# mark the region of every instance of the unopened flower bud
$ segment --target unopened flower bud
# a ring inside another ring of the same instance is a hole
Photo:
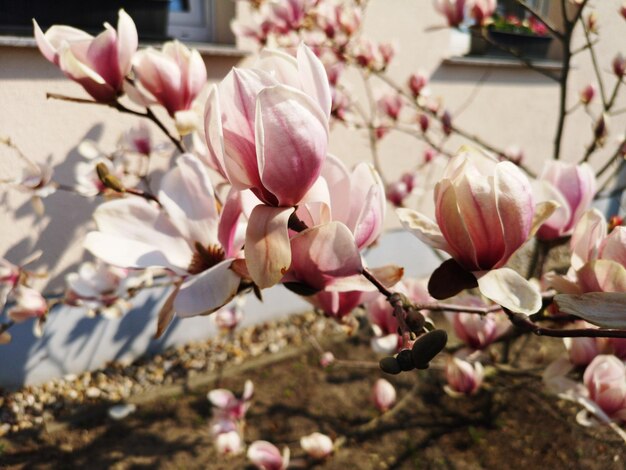
[[[417,98],[421,93],[423,89],[428,83],[428,78],[420,73],[413,73],[409,78],[408,85],[414,98]]]
[[[619,78],[621,78],[624,74],[626,70],[626,61],[620,52],[618,55],[613,59],[612,66],[614,74]]]
[[[424,317],[421,312],[413,308],[408,310],[405,320],[407,325],[412,332],[419,333],[423,330],[424,325],[425,321]]]
[[[610,232],[616,227],[621,226],[623,223],[623,218],[619,216],[615,215],[616,216],[613,216],[609,219],[608,230]]]
[[[420,114],[418,117],[418,121],[421,131],[426,133],[429,128],[430,124],[430,120],[426,114]]]
[[[396,400],[396,391],[391,383],[384,379],[378,379],[374,385],[372,392],[372,398],[377,409],[382,412],[389,410],[394,404]]]
[[[389,357],[385,357],[379,361],[379,365],[380,369],[384,372],[392,375],[396,375],[400,373],[401,369],[399,364],[396,358],[391,356],[387,356]]]
[[[626,19],[626,2],[624,2],[621,7],[620,6],[619,12],[624,19]]]
[[[447,342],[447,333],[443,330],[438,329],[429,332],[419,337],[415,342],[411,351],[412,360],[416,368],[427,368],[430,361],[443,350]]]
[[[598,146],[603,146],[606,140],[608,133],[608,117],[606,114],[602,114],[596,123],[594,129],[594,136]]]
[[[434,149],[429,147],[424,152],[424,163],[429,163],[434,159],[437,154],[437,153]]]
[[[581,90],[580,95],[580,102],[586,105],[592,102],[592,101],[596,94],[596,88],[591,84],[589,84]]]
[[[597,25],[597,13],[593,10],[588,16],[587,18],[586,25],[587,30],[591,33],[596,33],[598,32]]]
[[[442,130],[446,136],[450,135],[452,131],[452,118],[449,112],[450,111],[445,110],[441,118]]]
[[[110,173],[108,168],[105,164],[101,162],[96,165],[96,171],[99,179],[104,186],[117,192],[125,192],[125,187],[118,178],[114,175]]]

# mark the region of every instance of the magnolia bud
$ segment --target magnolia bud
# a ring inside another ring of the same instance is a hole
[[[105,164],[101,162],[96,165],[96,171],[99,179],[103,184],[104,186],[117,192],[125,192],[125,188],[119,179],[115,176],[110,173],[108,168]]]
[[[619,12],[624,19],[626,19],[626,2],[624,2],[621,7],[620,6]]]
[[[580,95],[580,102],[586,105],[590,103],[592,101],[596,94],[596,89],[593,85],[589,84],[581,90]]]
[[[427,77],[419,73],[413,73],[409,78],[408,85],[414,98],[418,97],[425,86],[427,85],[428,81]]]
[[[372,392],[372,396],[375,406],[379,411],[384,412],[390,409],[396,401],[396,391],[391,383],[384,379],[378,379],[374,385]]]
[[[420,369],[428,367],[428,363],[438,354],[443,350],[447,342],[447,333],[443,330],[433,330],[419,337],[415,342],[411,351],[412,360],[416,368]]]
[[[450,111],[445,110],[441,118],[442,130],[446,136],[450,135],[452,131],[452,118],[449,112]]]
[[[597,27],[597,14],[594,10],[588,15],[586,25],[588,31],[592,33],[596,33],[598,32]]]
[[[594,134],[596,142],[599,146],[603,146],[605,142],[606,138],[608,134],[608,117],[606,114],[602,114],[596,123],[594,129]]]
[[[427,132],[428,129],[430,124],[430,120],[426,114],[420,114],[418,117],[418,122],[422,131],[423,132]]]
[[[626,61],[620,52],[618,54],[613,60],[612,65],[614,74],[618,77],[622,77],[624,74],[626,70]]]

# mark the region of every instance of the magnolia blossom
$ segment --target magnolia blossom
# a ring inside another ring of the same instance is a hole
[[[454,356],[449,358],[446,364],[445,373],[447,384],[447,390],[455,394],[461,394],[470,395],[476,393],[481,386],[484,376],[484,370],[482,364],[478,362],[471,363],[459,357]]]
[[[545,166],[540,178],[549,199],[556,199],[561,205],[544,223],[537,232],[537,237],[545,240],[549,240],[570,234],[583,213],[588,209],[593,199],[596,188],[596,180],[594,171],[585,163],[577,165],[560,161],[550,160]]]
[[[443,270],[466,271],[475,277],[479,288],[484,296],[510,309],[529,314],[538,310],[541,305],[540,293],[515,271],[503,267],[509,259],[527,240],[532,232],[535,209],[530,183],[520,169],[510,162],[495,162],[477,153],[464,152],[451,159],[446,167],[443,177],[437,184],[434,191],[436,223],[423,215],[411,210],[401,208],[396,210],[404,226],[421,240],[433,247],[445,251],[451,255],[456,263],[446,262],[431,277],[431,287],[435,282],[442,291],[439,295],[442,299],[456,294],[463,288],[463,284],[450,286],[450,277],[444,276],[437,277]],[[551,212],[542,210],[541,222]]]
[[[22,175],[8,182],[15,186],[17,190],[31,195],[31,203],[36,213],[40,216],[44,214],[44,207],[42,199],[56,192],[58,185],[52,178],[53,174],[53,170],[51,166],[47,164],[38,164],[28,161],[28,165],[22,167]]]
[[[160,51],[150,47],[138,52],[133,59],[134,70],[140,83],[168,112],[173,117],[177,112],[191,109],[193,102],[202,90],[207,80],[206,66],[197,50],[188,48],[183,44],[176,40],[166,42]]]
[[[118,318],[132,305],[124,299],[129,289],[136,288],[145,283],[150,281],[149,273],[145,273],[144,276],[132,276],[128,270],[114,267],[101,262],[83,262],[77,271],[66,275],[67,290],[65,296],[65,302],[71,305],[86,307],[90,315],[100,314],[109,318]]]
[[[247,380],[244,385],[244,389],[241,398],[237,398],[230,390],[224,389],[216,389],[211,391],[207,394],[207,398],[214,407],[214,415],[222,419],[231,420],[240,420],[244,418],[246,413],[250,406],[250,402],[254,393],[254,387],[251,381]]]
[[[12,292],[12,296],[16,304],[9,308],[8,313],[9,318],[18,323],[25,321],[32,318],[44,318],[48,311],[48,305],[45,299],[37,290],[23,285],[18,285]]]
[[[119,141],[119,145],[123,151],[136,153],[145,156],[150,156],[153,150],[153,144],[150,130],[147,124],[142,121],[138,125],[131,127],[122,134]]]
[[[610,418],[626,421],[626,368],[623,362],[614,356],[606,355],[599,355],[587,367],[583,376],[583,382],[588,391],[590,399],[594,401]]]
[[[452,324],[456,335],[469,347],[475,349],[483,349],[498,339],[511,325],[503,313],[489,313],[486,315],[480,315],[468,313],[456,313],[448,312],[447,317]],[[478,299],[472,298],[468,303],[473,306],[484,306],[485,304]]]
[[[377,409],[382,412],[389,410],[394,404],[396,400],[396,391],[391,383],[384,379],[378,379],[375,383],[372,392],[372,398]]]
[[[467,0],[433,0],[436,11],[445,16],[449,26],[456,27],[463,23],[465,19],[465,11]]]
[[[333,440],[328,436],[319,432],[315,432],[310,435],[304,436],[300,439],[300,444],[303,450],[312,458],[318,460],[325,458],[333,452]]]
[[[267,441],[260,440],[254,442],[249,446],[247,454],[248,459],[260,470],[284,470],[288,467],[290,458],[290,452],[288,447],[284,447],[282,454],[280,452],[274,445]]]
[[[240,454],[244,449],[244,445],[241,436],[238,431],[234,430],[225,432],[219,433],[215,436],[215,445],[216,449],[220,454],[225,455],[235,455]]]
[[[584,213],[575,227],[570,242],[570,247],[572,252],[570,268],[566,276],[560,276],[553,273],[546,275],[547,282],[560,292],[568,294],[579,294],[589,292],[626,292],[626,227],[617,226],[607,236],[607,222],[603,215],[596,209],[592,209]]]
[[[245,297],[239,295],[232,303],[231,305],[224,307],[217,311],[214,316],[216,324],[220,329],[228,331],[234,330],[240,323],[243,318],[243,308],[245,304]]]
[[[58,66],[66,76],[78,82],[97,102],[114,102],[123,91],[124,80],[131,69],[131,59],[137,49],[138,43],[137,31],[134,23],[130,17],[124,10],[119,10],[117,30],[105,22],[105,30],[95,38],[86,32],[67,26],[53,26],[43,33],[36,21],[33,20],[35,38],[39,49],[46,59]]]
[[[21,271],[20,267],[15,265],[4,258],[0,258],[0,309],[5,305],[7,298],[10,293],[19,283]]]
[[[212,88],[206,107],[205,126],[209,155],[222,175],[227,178],[236,190],[250,189],[262,203],[251,212],[245,246],[246,264],[251,277],[259,287],[264,288],[277,283],[289,267],[291,259],[287,226],[293,209],[307,194],[317,180],[326,156],[328,141],[328,123],[331,107],[331,93],[323,65],[308,47],[301,45],[295,58],[279,52],[266,52],[258,69],[233,69],[222,82]]]
[[[206,168],[192,155],[186,154],[177,158],[177,165],[164,176],[158,196],[162,208],[139,197],[128,197],[104,203],[93,213],[99,230],[89,233],[85,240],[85,247],[100,259],[114,266],[131,268],[163,267],[184,278],[176,294],[173,306],[178,315],[184,317],[210,313],[221,307],[233,298],[239,287],[241,277],[230,268],[241,249],[241,240],[236,237],[242,209],[240,194],[233,193],[228,197],[220,214]]]
[[[584,338],[564,338],[564,343],[568,352],[569,360],[572,364],[579,366],[587,366],[600,352],[598,343],[595,338]]]

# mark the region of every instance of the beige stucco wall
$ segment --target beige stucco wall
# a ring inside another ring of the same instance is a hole
[[[366,34],[374,40],[395,41],[400,48],[389,72],[397,81],[404,82],[410,73],[420,70],[430,75],[432,93],[443,98],[445,107],[454,113],[474,90],[476,82],[488,73],[471,106],[453,121],[460,127],[481,135],[499,148],[514,144],[523,148],[529,166],[539,172],[543,162],[551,156],[557,111],[558,88],[555,83],[535,72],[519,68],[448,65],[441,60],[449,55],[452,33],[445,28],[430,29],[443,24],[442,18],[435,13],[428,0],[372,0],[366,18]],[[112,150],[120,133],[137,119],[100,106],[87,106],[45,99],[46,92],[86,97],[78,85],[66,79],[32,47],[0,47],[0,134],[9,136],[32,158],[38,161],[51,161],[56,167],[56,179],[65,184],[72,184],[72,169],[80,158],[75,149],[77,143],[87,137],[98,141],[103,149]],[[72,195],[57,193],[46,201],[46,214],[42,219],[35,216],[23,194],[0,187],[0,255],[7,253],[12,261],[18,262],[35,248],[45,249],[43,264],[53,269],[53,277],[66,271],[80,257],[80,243],[93,203]],[[621,2],[617,0],[609,0],[596,3],[603,40],[597,49],[608,90],[615,80],[610,73],[610,64],[620,45],[619,40],[626,32],[626,22],[615,13]],[[404,135],[393,133],[381,141],[380,150],[386,176],[392,180],[421,161],[424,144]],[[366,136],[339,125],[334,128],[331,140],[331,150],[350,164],[369,158]],[[579,110],[569,118],[566,130],[563,156],[572,162],[580,158],[591,137],[589,116]],[[594,79],[588,54],[583,53],[575,58],[570,88],[569,108],[578,100],[578,89]],[[236,61],[231,58],[205,55],[211,81],[219,80]],[[9,151],[0,148],[0,174],[6,175],[15,170],[15,160]],[[622,132],[625,120],[617,118],[610,122],[615,135]],[[365,103],[365,97],[359,84],[355,83],[355,96]],[[462,142],[455,137],[446,145],[450,149],[457,148]],[[394,225],[393,216],[389,216],[389,226]],[[242,16],[246,7],[240,6]]]

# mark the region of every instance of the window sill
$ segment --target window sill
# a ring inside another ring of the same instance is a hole
[[[203,57],[223,57],[236,59],[240,59],[250,55],[250,52],[239,48],[233,45],[226,45],[207,43],[197,43],[192,42],[184,44],[190,47],[197,49]],[[0,47],[10,47],[37,48],[35,39],[31,37],[11,36],[0,36]],[[162,43],[150,43],[146,42],[139,45],[145,47],[152,46],[158,46]]]
[[[443,64],[456,66],[489,67],[523,69],[528,69],[528,66],[518,59],[514,58],[510,58],[493,56],[451,56],[443,60]],[[556,60],[542,59],[531,59],[532,64],[536,67],[542,70],[560,72],[562,69],[562,63]]]

